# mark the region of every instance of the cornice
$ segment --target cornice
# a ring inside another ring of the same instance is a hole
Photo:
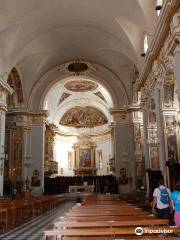
[[[24,124],[28,124],[27,123],[31,125],[36,124],[46,124],[48,115],[48,111],[44,110],[38,111],[28,111],[20,109],[16,109],[7,112],[7,117],[11,118],[9,120],[12,118],[12,121],[16,121]]]
[[[155,33],[148,51],[147,52],[144,62],[143,67],[138,80],[135,85],[135,89],[138,90],[143,86],[152,68],[153,63],[156,59],[163,45],[163,42],[167,36],[168,32],[170,28],[170,20],[171,22],[173,16],[180,6],[180,1],[178,0],[168,0],[164,2],[162,10],[158,20],[158,23],[156,28]],[[175,37],[174,40],[176,39]]]
[[[126,119],[127,111],[125,108],[110,108],[109,111],[112,116],[113,116],[115,121],[120,120],[125,120]]]

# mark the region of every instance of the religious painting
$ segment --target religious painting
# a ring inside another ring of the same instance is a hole
[[[169,135],[167,138],[168,155],[168,160],[170,163],[172,165],[177,162],[178,157],[177,154],[177,139],[176,135]]]
[[[97,84],[91,81],[87,80],[75,80],[73,81],[68,82],[65,84],[65,88],[70,91],[75,92],[82,92],[91,91],[95,90],[98,86]]]
[[[160,168],[159,159],[159,155],[158,146],[150,146],[149,154],[150,156],[150,163],[151,163],[150,165],[152,169],[156,170]]]
[[[70,96],[71,96],[71,94],[64,92],[61,96],[59,102],[60,105],[64,100]]]
[[[91,149],[80,149],[80,154],[79,167],[91,167]]]
[[[167,107],[173,107],[174,99],[174,84],[165,84],[164,87],[164,106]]]
[[[60,121],[60,124],[66,126],[79,128],[83,127],[87,127],[91,128],[96,126],[100,126],[105,124],[109,122],[108,121],[105,115],[99,110],[93,107],[88,106],[86,107],[81,107],[77,106],[67,111],[63,116]]]
[[[149,123],[153,125],[156,124],[156,113],[152,111],[149,112],[148,120],[149,118]]]
[[[99,90],[97,93],[93,93],[104,101],[106,102],[106,100],[103,95]]]
[[[126,168],[121,168],[120,170],[119,185],[124,185],[128,184],[128,180]]]
[[[71,154],[74,154],[70,151],[68,151],[68,170],[72,170],[73,166],[73,161],[72,163],[73,159],[73,155]]]

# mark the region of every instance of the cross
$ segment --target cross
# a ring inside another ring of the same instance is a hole
[[[3,164],[1,162],[0,173],[1,177],[3,173]]]

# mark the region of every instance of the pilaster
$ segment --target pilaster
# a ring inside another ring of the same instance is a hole
[[[111,109],[111,113],[113,117],[113,124],[114,134],[113,132],[114,140],[114,151],[115,155],[116,175],[117,180],[118,178],[119,184],[119,189],[120,193],[129,193],[133,191],[135,191],[135,169],[134,148],[134,138],[133,133],[132,114],[133,113],[129,112],[127,108],[123,108],[121,109]]]

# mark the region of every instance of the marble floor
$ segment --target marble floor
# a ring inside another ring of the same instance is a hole
[[[57,209],[50,213],[47,213],[32,220],[12,230],[5,234],[1,235],[0,236],[0,240],[42,240],[44,236],[43,232],[45,231],[43,230],[52,230],[54,225],[54,222],[58,220],[61,216],[63,216],[65,212],[66,212],[74,205],[74,201],[68,201],[63,204]]]

